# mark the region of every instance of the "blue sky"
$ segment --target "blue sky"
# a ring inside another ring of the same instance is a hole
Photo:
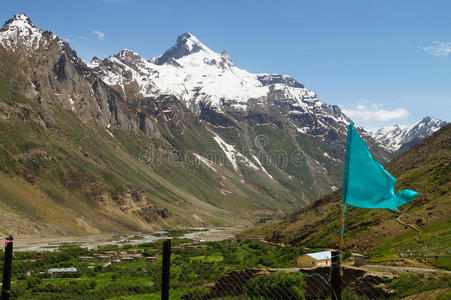
[[[228,51],[235,64],[252,72],[282,73],[290,75],[318,94],[325,103],[340,105],[357,124],[373,128],[393,124],[409,124],[427,115],[450,121],[451,99],[451,1],[383,0],[369,0],[251,1],[198,1],[82,0],[72,1],[54,0],[28,1],[3,1],[0,13],[0,22],[4,22],[16,13],[26,13],[37,27],[50,30],[67,40],[83,60],[90,60],[94,55],[103,58],[126,48],[133,50],[148,58],[158,55],[174,44],[177,36],[187,30],[214,51]]]

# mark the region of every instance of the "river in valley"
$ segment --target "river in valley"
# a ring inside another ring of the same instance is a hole
[[[156,232],[139,232],[122,235],[116,235],[112,234],[88,236],[84,237],[63,237],[27,239],[20,239],[14,240],[14,247],[15,251],[34,251],[38,252],[53,251],[57,250],[60,246],[67,245],[74,245],[85,248],[91,249],[95,249],[100,246],[113,245],[137,245],[154,241],[171,238],[166,231],[158,231]],[[233,230],[229,228],[190,228],[193,232],[184,233],[176,238],[185,238],[200,242],[217,241],[233,238],[234,236]]]

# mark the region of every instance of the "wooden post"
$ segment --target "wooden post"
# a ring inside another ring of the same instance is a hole
[[[8,300],[10,299],[11,277],[12,270],[13,248],[13,236],[8,236],[10,237],[6,238],[5,245],[5,252],[3,270],[2,292],[2,300]]]
[[[338,251],[340,255],[339,273],[340,277],[343,276],[343,271],[341,265],[341,255],[343,247],[344,239],[344,229],[345,211],[345,204],[341,203],[341,212],[340,223],[339,240]]]
[[[342,252],[343,242],[344,228],[344,217],[345,219],[344,212],[344,205],[345,204],[341,203],[341,213],[340,224],[339,239],[339,243],[338,248],[339,252]]]
[[[339,251],[332,251],[331,254],[331,299],[334,300],[341,300],[341,252]]]
[[[170,269],[171,247],[171,241],[172,240],[168,239],[163,241],[163,254],[162,275],[162,282],[161,299],[164,300],[169,300],[169,291],[170,287],[169,283],[170,277]]]

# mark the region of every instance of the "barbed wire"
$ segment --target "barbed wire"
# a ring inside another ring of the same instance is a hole
[[[399,248],[398,253],[401,258],[418,257],[451,257],[451,249],[450,247],[451,239],[445,239],[447,240],[438,241],[434,243],[420,244],[412,245],[407,247]]]

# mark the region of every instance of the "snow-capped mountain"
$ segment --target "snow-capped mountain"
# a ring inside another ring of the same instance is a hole
[[[410,125],[398,125],[388,126],[381,128],[376,131],[371,132],[372,137],[379,142],[390,151],[406,151],[419,141],[435,132],[441,128],[446,126],[447,122],[433,118],[428,116]]]
[[[0,30],[0,44],[6,49],[14,51],[21,45],[24,45],[28,51],[32,52],[37,49],[45,45],[47,42],[45,38],[43,38],[44,32],[33,25],[30,20],[26,15],[22,14],[18,14],[12,19],[8,20]],[[57,36],[53,35],[52,37],[54,38]]]
[[[268,108],[274,105],[295,122],[297,130],[304,133],[325,133],[330,130],[346,133],[346,127],[350,121],[337,106],[328,105],[319,100],[315,92],[307,89],[299,82],[287,75],[271,74],[253,74],[236,66],[227,53],[213,51],[199,41],[196,37],[189,33],[184,33],[177,38],[176,44],[161,55],[147,60],[130,50],[124,50],[117,54],[102,60],[95,58],[87,65],[105,82],[127,97],[145,98],[163,94],[172,94],[184,102],[187,108],[197,115],[202,114],[202,108],[208,109],[217,113],[233,115],[242,115],[254,111],[268,111]]]
[[[36,28],[26,15],[16,15],[0,29],[0,120],[8,129],[5,133],[13,144],[0,158],[1,172],[13,164],[6,172],[16,174],[24,181],[34,183],[51,200],[56,194],[46,194],[49,186],[97,209],[101,214],[116,217],[96,219],[75,205],[70,210],[88,219],[92,228],[112,228],[108,224],[114,219],[140,223],[142,229],[162,225],[168,217],[198,226],[212,222],[251,219],[275,210],[297,207],[335,189],[340,185],[344,160],[347,126],[351,122],[338,107],[321,101],[316,94],[288,75],[251,73],[235,65],[228,54],[211,50],[190,33],[180,34],[175,45],[159,56],[147,60],[129,49],[104,59],[95,58],[86,65],[67,43],[51,32]],[[390,153],[378,145],[365,131],[361,131],[375,157],[382,162],[388,161]]]
[[[173,94],[183,100],[189,108],[198,113],[199,103],[203,102],[218,110],[223,110],[226,105],[238,110],[246,110],[249,99],[254,99],[258,102],[264,102],[263,98],[268,94],[271,85],[278,81],[289,83],[289,86],[299,88],[297,92],[299,98],[314,98],[316,94],[303,88],[303,86],[287,76],[276,75],[279,79],[272,79],[271,74],[253,74],[241,69],[234,65],[226,52],[217,53],[208,48],[190,33],[184,33],[177,38],[177,43],[160,56],[146,60],[131,50],[124,50],[117,54],[106,59],[102,62],[95,58],[88,66],[97,69],[103,80],[110,85],[121,87],[122,91],[130,84],[137,83],[139,88],[137,97],[149,97],[158,94]]]

